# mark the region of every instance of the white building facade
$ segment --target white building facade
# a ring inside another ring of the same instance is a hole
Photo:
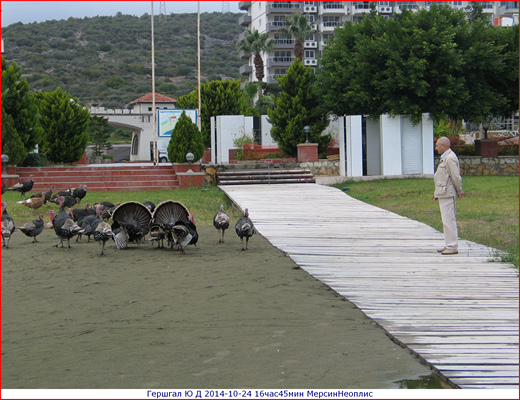
[[[248,30],[256,30],[260,33],[268,33],[277,42],[272,52],[262,54],[264,62],[264,78],[267,83],[277,83],[276,76],[285,75],[294,59],[294,39],[289,39],[276,32],[285,25],[286,17],[296,13],[306,14],[318,32],[304,42],[304,65],[311,66],[317,66],[319,56],[325,47],[328,40],[333,36],[335,27],[341,26],[347,21],[358,21],[371,11],[371,3],[375,6],[377,11],[390,19],[393,14],[401,13],[403,9],[417,10],[425,8],[430,8],[432,4],[445,5],[459,9],[463,9],[471,5],[471,1],[318,1],[239,1],[239,9],[248,13],[240,17],[239,22],[245,29],[238,39],[242,40],[246,35]],[[505,26],[518,24],[518,1],[480,1],[484,11],[495,25]],[[256,81],[253,58],[241,53],[242,58],[248,62],[239,69],[243,80],[251,82]]]

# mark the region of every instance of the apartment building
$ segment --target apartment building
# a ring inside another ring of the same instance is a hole
[[[432,4],[443,5],[448,5],[455,8],[464,9],[473,2],[466,1],[319,1],[239,1],[239,9],[248,12],[239,18],[239,22],[245,29],[238,39],[242,40],[246,35],[248,29],[257,30],[261,33],[268,32],[272,38],[277,41],[273,51],[262,55],[265,64],[264,81],[275,84],[277,76],[285,75],[294,59],[294,39],[289,39],[279,34],[278,30],[285,25],[286,17],[296,13],[305,14],[317,31],[312,37],[307,38],[304,43],[304,65],[313,67],[318,65],[318,57],[329,40],[334,34],[334,29],[348,21],[356,22],[363,18],[366,13],[370,13],[372,3],[376,7],[377,11],[385,17],[391,18],[394,14],[401,13],[404,8],[415,11],[425,8],[430,8]],[[518,1],[480,1],[484,11],[495,25],[509,25],[518,24]],[[240,72],[244,81],[256,81],[252,57],[242,53],[242,58],[248,62],[240,67]]]

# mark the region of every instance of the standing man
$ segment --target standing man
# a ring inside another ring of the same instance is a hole
[[[460,173],[459,161],[456,154],[450,148],[450,140],[446,137],[441,137],[436,141],[435,149],[441,157],[437,170],[434,176],[435,190],[434,194],[431,198],[439,201],[445,239],[445,247],[437,251],[444,255],[451,255],[458,254],[458,235],[456,217],[456,197],[463,200],[462,179]]]

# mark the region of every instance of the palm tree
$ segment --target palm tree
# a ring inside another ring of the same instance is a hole
[[[304,50],[303,49],[303,44],[306,38],[315,33],[314,24],[310,23],[308,17],[299,13],[296,13],[291,16],[286,18],[286,25],[277,31],[288,38],[294,37],[296,39],[295,42],[294,53],[296,58],[298,58],[303,61]]]
[[[243,51],[250,56],[254,55],[255,74],[258,81],[263,81],[264,75],[264,63],[260,52],[268,52],[272,51],[276,42],[274,39],[271,39],[268,33],[264,33],[260,34],[257,30],[248,30],[248,34],[244,39],[237,43],[237,49]]]

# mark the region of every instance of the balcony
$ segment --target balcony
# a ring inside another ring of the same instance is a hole
[[[239,50],[238,54],[241,59],[249,59],[250,57],[249,53],[248,55],[244,50]]]
[[[279,29],[286,26],[286,22],[284,21],[272,21],[267,23],[266,31],[269,32],[277,31]]]
[[[239,19],[239,24],[242,26],[249,26],[249,25],[251,22],[251,16],[247,15],[242,15]]]
[[[247,11],[251,6],[251,1],[239,1],[238,5],[240,10],[245,10]]]
[[[292,57],[269,57],[266,64],[267,68],[278,67],[290,67],[291,63],[294,61],[294,57],[290,56]]]
[[[304,48],[307,49],[317,49],[318,47],[318,42],[314,40],[306,40],[304,43]]]
[[[282,76],[286,76],[284,75],[276,74],[272,74],[267,76],[267,83],[271,84],[272,83],[278,83],[277,79],[275,78]]]
[[[320,24],[320,31],[328,33],[329,32],[334,32],[334,29],[337,27],[343,26],[341,21],[328,21],[330,22],[325,22]]]
[[[276,42],[274,46],[275,49],[293,49],[295,45],[295,39],[276,39],[275,38]]]
[[[240,74],[243,75],[248,75],[252,73],[253,71],[253,70],[252,66],[248,65],[242,65],[239,70]]]
[[[328,4],[326,5],[320,5],[319,7],[320,13],[321,15],[342,14],[348,13],[349,9],[349,7],[347,7],[341,4]]]
[[[284,3],[272,2],[266,6],[266,12],[267,14],[278,13],[287,14],[291,14],[299,12],[301,13],[302,11],[302,4],[296,3],[298,2]]]

